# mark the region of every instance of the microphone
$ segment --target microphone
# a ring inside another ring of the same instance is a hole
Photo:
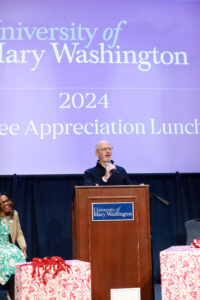
[[[113,169],[109,172],[111,172],[111,174],[115,173],[119,174],[120,173],[117,169]],[[109,162],[108,164],[108,161],[105,165],[105,169],[106,168],[110,165],[111,165],[113,164]]]
[[[154,197],[155,198],[165,205],[168,206],[169,204],[169,202],[161,197],[155,194],[150,192],[150,197]]]

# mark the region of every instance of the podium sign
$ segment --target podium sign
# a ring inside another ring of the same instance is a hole
[[[129,202],[123,203],[124,202],[119,202],[115,203],[112,202],[108,203],[92,203],[92,221],[115,221],[128,220],[132,220],[134,219],[133,212],[133,203]]]
[[[152,300],[153,296],[151,254],[150,227],[149,204],[149,190],[148,186],[140,185],[142,186],[109,186],[75,187],[75,195],[73,205],[73,258],[85,261],[91,262],[92,286],[92,300],[109,300],[111,289],[134,288],[141,288],[141,300]]]

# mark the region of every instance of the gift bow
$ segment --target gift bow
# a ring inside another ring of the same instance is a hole
[[[53,269],[54,272],[53,277],[54,279],[58,273],[59,272],[63,270],[68,272],[68,274],[71,267],[60,257],[58,256],[53,256],[51,257],[46,257],[42,259],[40,258],[33,258],[32,264],[33,268],[32,274],[32,278],[36,278],[35,277],[37,271],[38,278],[42,280],[45,285],[47,284],[47,280],[45,277],[45,275],[51,271]],[[40,272],[40,268],[42,268],[42,275]]]
[[[200,248],[200,238],[196,238],[198,239],[194,239],[191,245],[193,246],[191,247]]]

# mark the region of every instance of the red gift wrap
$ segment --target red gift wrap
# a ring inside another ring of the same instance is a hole
[[[197,248],[189,246],[174,246],[160,252],[161,281],[162,296],[162,300],[200,300],[200,248]]]
[[[66,263],[69,267],[64,270],[55,273],[55,268],[50,268],[45,274],[45,278],[43,275],[44,273],[42,268],[38,268],[33,277],[33,263],[16,264],[15,273],[15,300],[58,300],[62,299],[75,300],[91,300],[91,268],[90,263],[77,260],[66,261]]]

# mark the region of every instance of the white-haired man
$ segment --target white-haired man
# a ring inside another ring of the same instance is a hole
[[[92,168],[88,169],[84,172],[84,185],[129,185],[133,184],[128,175],[125,169],[119,166],[115,165],[112,159],[112,147],[108,141],[101,141],[97,143],[96,147],[95,154],[98,158],[98,160],[96,166]]]

